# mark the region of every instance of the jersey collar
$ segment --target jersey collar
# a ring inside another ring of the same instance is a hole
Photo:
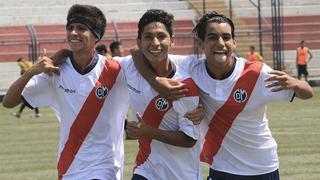
[[[89,64],[83,69],[80,68],[75,62],[72,55],[70,57],[71,62],[73,67],[79,74],[84,75],[88,73],[94,68],[98,61],[99,57],[97,53],[95,51],[95,53]]]
[[[229,77],[233,72],[235,68],[237,59],[234,57],[232,57],[233,59],[232,67],[230,71],[223,76],[220,80],[223,80]],[[214,74],[211,73],[208,68],[206,62],[205,64],[206,70],[209,76],[214,79],[217,79]]]

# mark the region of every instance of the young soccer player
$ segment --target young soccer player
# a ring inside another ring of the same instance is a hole
[[[122,172],[124,156],[123,141],[123,133],[124,121],[128,107],[128,89],[125,81],[125,77],[118,63],[114,61],[108,61],[104,56],[98,55],[95,51],[95,46],[99,40],[103,37],[106,25],[106,20],[104,15],[98,8],[88,5],[80,5],[76,4],[71,7],[68,12],[66,28],[66,39],[72,51],[72,56],[66,59],[66,63],[62,64],[57,67],[53,65],[53,61],[46,56],[45,52],[39,57],[38,61],[23,74],[9,89],[3,100],[3,106],[11,108],[23,101],[30,108],[48,106],[52,108],[60,122],[60,136],[58,160],[58,173],[59,179],[68,180],[74,180],[76,179],[87,180],[99,179],[100,180],[122,179]],[[50,76],[45,73],[57,73],[60,72],[60,76],[55,74]]]
[[[134,118],[135,122],[128,122],[127,131],[130,136],[139,138],[139,151],[136,158],[136,163],[132,180],[140,180],[149,179],[160,180],[167,179],[184,180],[188,179],[193,180],[198,180],[202,179],[201,174],[199,157],[200,153],[199,130],[190,120],[184,117],[186,112],[194,110],[198,106],[199,98],[199,93],[197,87],[190,77],[178,66],[181,56],[168,55],[170,48],[174,44],[173,29],[172,25],[174,16],[162,10],[151,9],[144,14],[139,21],[138,26],[138,34],[137,43],[146,58],[145,60],[149,68],[156,74],[160,76],[179,80],[185,83],[188,90],[187,96],[176,101],[172,101],[165,97],[159,95],[140,74],[135,67],[133,62],[131,56],[119,59],[122,68],[124,69],[129,89],[130,99],[130,103],[133,112],[140,112],[141,116],[139,114]]]

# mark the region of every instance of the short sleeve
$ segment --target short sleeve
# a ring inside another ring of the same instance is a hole
[[[294,95],[294,91],[292,90],[284,90],[276,92],[272,92],[270,88],[266,88],[266,84],[267,85],[273,82],[265,82],[265,79],[270,76],[269,72],[272,71],[272,68],[264,64],[259,78],[260,87],[262,88],[262,95],[264,98],[266,102],[285,101],[290,101],[293,99]]]
[[[183,70],[187,72],[191,72],[192,68],[197,64],[198,60],[196,56],[192,55],[188,56],[184,59],[184,60],[180,62],[179,67],[183,69]]]
[[[55,96],[54,95],[54,89],[52,83],[52,78],[54,77],[51,77],[43,73],[33,77],[27,84],[22,93],[23,98],[27,101],[27,103],[33,107],[39,107],[50,106]]]
[[[183,116],[187,113],[197,108],[199,101],[199,97],[197,96],[188,96],[190,97],[185,97],[181,98],[178,100],[173,102],[173,106],[174,110],[178,113],[179,130],[183,132],[188,136],[196,140],[199,138],[199,130],[198,126],[193,124],[193,122]]]

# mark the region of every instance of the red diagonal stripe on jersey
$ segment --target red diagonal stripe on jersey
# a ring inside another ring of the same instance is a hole
[[[75,120],[71,127],[68,139],[61,153],[58,163],[58,172],[59,180],[62,179],[63,175],[67,172],[76,155],[87,135],[90,131],[96,119],[97,118],[104,103],[104,99],[100,99],[96,97],[96,88],[102,86],[107,86],[109,93],[112,88],[116,80],[118,74],[121,68],[117,62],[111,61],[106,61],[103,71],[102,71],[98,80],[87,98]]]
[[[169,102],[169,106],[166,111],[161,111],[156,109],[156,105],[155,107],[156,102],[160,96],[156,96],[156,97],[152,99],[145,111],[142,118],[143,118],[144,122],[148,125],[155,128],[158,128],[165,114],[172,106],[172,101],[167,101]],[[151,140],[147,138],[141,138],[137,141],[139,141],[139,151],[136,158],[136,165],[134,169],[145,162],[151,152]],[[186,96],[199,96],[199,91],[196,85],[192,79],[190,78],[183,80],[182,83],[184,83],[186,88],[188,89]]]
[[[230,95],[225,103],[215,114],[211,120],[209,126],[208,130],[205,137],[205,141],[202,150],[200,158],[202,162],[205,162],[211,165],[214,157],[217,153],[221,146],[223,140],[226,134],[232,125],[232,124],[238,115],[244,108],[249,99],[252,92],[254,88],[262,67],[262,63],[258,62],[247,62],[241,75],[239,79],[236,83]],[[244,89],[247,93],[247,97],[245,101],[241,103],[236,102],[233,97],[234,93],[238,89]]]
[[[187,96],[199,96],[199,90],[197,86],[193,80],[191,79],[193,78],[188,78],[182,81],[182,84],[183,82],[185,88],[189,90],[188,91],[186,95]]]
[[[166,100],[168,107],[167,109],[162,111],[157,109],[156,107],[156,103],[159,98],[163,98],[158,95],[152,99],[145,111],[142,117],[145,123],[150,126],[154,128],[158,128],[166,112],[172,108],[172,101],[168,100]],[[138,166],[145,162],[151,152],[151,139],[147,138],[141,138],[138,140],[139,144],[139,151],[136,158],[136,166],[134,169]]]

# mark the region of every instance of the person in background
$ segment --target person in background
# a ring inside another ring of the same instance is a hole
[[[263,61],[263,57],[257,52],[255,50],[255,46],[250,46],[250,49],[246,56],[246,59],[249,61]]]
[[[111,57],[109,53],[108,52],[106,45],[102,44],[98,45],[97,44],[96,48],[95,48],[98,54],[108,57],[106,58],[108,59],[112,58]]]
[[[111,56],[114,57],[122,57],[123,55],[123,49],[120,41],[113,41],[109,46],[111,52]],[[136,139],[134,138],[129,136],[126,129],[128,121],[128,115],[127,118],[125,120],[125,127],[124,125],[125,131],[125,138],[128,139]]]
[[[21,57],[17,59],[17,62],[20,68],[20,75],[22,76],[27,70],[28,69],[32,66],[32,62],[28,60],[23,58],[24,57]],[[20,110],[12,114],[14,116],[18,118],[20,118],[22,113],[26,106],[24,103],[22,103],[19,109]],[[41,114],[40,113],[38,108],[36,107],[34,108],[35,116],[36,117],[40,117]]]
[[[111,53],[112,57],[119,56],[117,57],[122,57],[123,55],[124,49],[123,51],[122,45],[120,41],[113,41],[109,46]]]
[[[96,49],[97,53],[101,55],[106,56],[106,55],[108,52],[107,47],[103,44],[99,44],[101,45],[97,45],[95,49]]]
[[[308,74],[307,66],[308,62],[310,62],[313,56],[308,47],[305,46],[305,42],[303,39],[300,43],[300,46],[297,48],[296,53],[296,60],[298,75],[298,79],[301,79],[301,75],[303,74],[306,82],[307,80],[308,82],[308,78],[309,72]]]

